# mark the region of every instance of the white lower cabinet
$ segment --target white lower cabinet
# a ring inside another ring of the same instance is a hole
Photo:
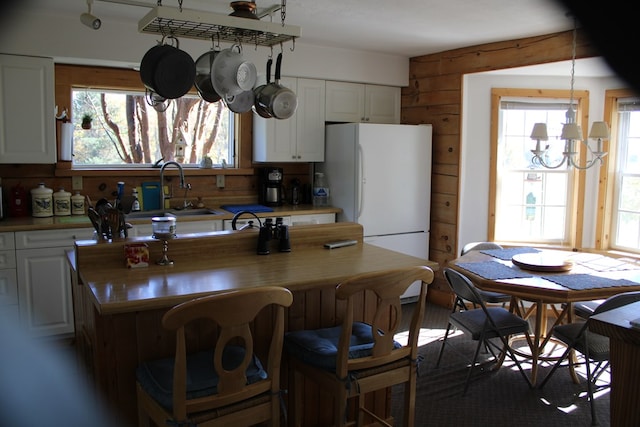
[[[301,225],[318,224],[322,224],[335,223],[336,219],[336,213],[326,213],[324,214],[315,214],[293,215],[291,217],[291,226]]]
[[[264,225],[267,218],[270,218],[275,225],[275,223],[277,218],[282,218],[282,222],[284,225],[291,226],[291,216],[276,216],[260,217],[260,225],[255,218],[249,214],[245,214],[240,217],[236,221],[236,229],[239,229],[246,225],[252,220],[254,227],[260,227],[261,224]],[[233,230],[232,225],[232,220],[224,220],[223,226],[224,230]]]
[[[18,291],[16,271],[16,258],[14,236],[14,232],[4,232],[0,234],[0,321],[3,324],[18,324],[19,320],[18,301]]]
[[[182,221],[177,218],[176,225],[176,234],[204,233],[206,232],[221,231],[223,228],[223,220],[188,221]],[[128,231],[130,237],[139,237],[150,236],[153,234],[152,225],[150,224],[134,224],[132,229]]]
[[[15,232],[18,295],[20,322],[27,331],[34,336],[49,336],[74,333],[73,309],[70,270],[67,260],[66,251],[73,249],[74,240],[84,240],[93,238],[93,228]]]

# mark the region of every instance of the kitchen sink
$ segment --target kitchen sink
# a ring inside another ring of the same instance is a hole
[[[129,214],[125,214],[125,220],[130,219],[142,219],[163,216],[185,217],[194,216],[213,216],[226,214],[226,212],[204,208],[198,208],[196,209],[182,209],[184,210],[174,209],[156,210],[148,211],[130,212]]]

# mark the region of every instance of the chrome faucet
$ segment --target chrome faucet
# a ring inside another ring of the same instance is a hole
[[[165,198],[164,189],[164,171],[167,166],[174,165],[179,169],[180,187],[181,189],[185,189],[185,195],[183,203],[183,208],[190,207],[186,199],[186,191],[192,188],[190,184],[185,184],[184,173],[182,166],[178,162],[174,161],[168,161],[163,163],[160,169],[160,209],[164,210],[165,206],[164,205]]]

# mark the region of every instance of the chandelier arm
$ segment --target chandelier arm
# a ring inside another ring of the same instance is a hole
[[[599,162],[601,166],[603,162],[603,161],[601,157],[596,157],[586,162],[585,166],[581,166],[572,161],[571,162],[571,167],[572,165],[575,169],[582,170],[586,170],[597,164]]]
[[[535,164],[537,163],[545,168],[550,169],[557,169],[561,167],[567,160],[566,156],[563,157],[562,161],[558,164],[554,166],[548,165],[543,159],[543,158],[537,155],[533,155],[535,156],[532,159],[532,163]]]

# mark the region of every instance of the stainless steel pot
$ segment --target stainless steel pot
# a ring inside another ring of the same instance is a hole
[[[211,50],[201,55],[195,62],[196,70],[195,85],[200,96],[206,101],[211,103],[219,101],[222,97],[214,89],[211,79],[211,73],[212,67],[217,51]]]
[[[272,60],[272,58],[269,58],[266,65],[266,84],[258,86],[254,90],[254,94],[255,98],[254,100],[253,111],[263,118],[271,118],[272,116],[268,109],[260,104],[258,100],[262,91],[266,86],[270,84]]]
[[[260,92],[257,102],[271,114],[271,116],[277,119],[288,119],[294,114],[297,108],[297,96],[292,90],[280,84],[282,53],[279,53],[276,62],[275,81],[266,85]]]

